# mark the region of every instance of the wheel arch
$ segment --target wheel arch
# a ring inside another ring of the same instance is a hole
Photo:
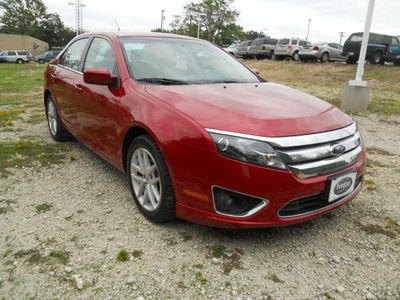
[[[141,135],[147,134],[151,136],[156,142],[159,146],[159,143],[153,134],[151,133],[143,127],[136,125],[135,125],[128,130],[125,135],[122,146],[122,158],[123,168],[126,173],[127,169],[126,168],[128,151],[131,144],[135,138]]]

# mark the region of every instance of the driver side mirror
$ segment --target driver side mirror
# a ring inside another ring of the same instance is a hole
[[[116,78],[116,76],[112,76],[107,69],[85,69],[83,73],[83,79],[85,83],[101,85],[109,85],[113,83]]]

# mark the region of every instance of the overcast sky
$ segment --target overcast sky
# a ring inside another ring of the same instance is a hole
[[[307,34],[308,19],[313,19],[310,23],[309,41],[314,42],[326,41],[333,42],[340,42],[339,32],[345,32],[345,38],[349,36],[352,32],[363,31],[366,17],[369,0],[333,0],[329,1],[321,0],[235,0],[233,5],[240,13],[238,23],[246,30],[263,31],[274,38],[293,37],[305,38]],[[86,7],[82,8],[83,14],[83,27],[85,31],[117,31],[115,20],[116,19],[121,31],[149,31],[161,26],[161,10],[165,10],[163,28],[170,29],[169,25],[174,15],[183,13],[183,6],[193,1],[187,0],[174,0],[170,1],[160,0],[80,0]],[[376,0],[371,28],[371,32],[400,35],[400,0]],[[49,13],[58,13],[65,25],[75,28],[75,6],[68,5],[69,1],[75,2],[75,0],[42,0],[46,6]]]

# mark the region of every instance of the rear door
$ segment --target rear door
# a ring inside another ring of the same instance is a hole
[[[74,95],[78,92],[75,88],[75,82],[79,76],[83,76],[81,72],[83,61],[83,55],[88,43],[89,38],[84,38],[76,41],[72,44],[69,47],[60,59],[58,65],[50,65],[52,81],[52,85],[54,92],[57,107],[61,117],[71,131],[76,135],[78,132],[80,113],[74,99]]]

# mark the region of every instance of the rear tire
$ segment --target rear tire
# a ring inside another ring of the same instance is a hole
[[[138,208],[143,215],[152,222],[161,223],[175,218],[175,197],[171,178],[167,166],[160,150],[156,142],[147,134],[136,137],[128,149],[127,164],[126,169],[130,187],[133,198]]]
[[[378,51],[374,53],[369,60],[371,64],[382,64],[383,62],[383,60],[382,53]]]
[[[54,100],[52,96],[51,95],[47,98],[46,105],[46,115],[48,123],[49,130],[51,135],[54,140],[59,142],[66,141],[71,139],[71,135],[64,127],[60,117]]]
[[[274,60],[275,60],[275,54],[273,50],[272,50],[269,55],[269,59]]]
[[[39,63],[42,64],[46,63],[45,62],[45,60],[43,59],[39,59]]]
[[[295,51],[292,56],[292,60],[297,61],[299,61],[299,54],[298,53],[300,52],[296,51]]]

